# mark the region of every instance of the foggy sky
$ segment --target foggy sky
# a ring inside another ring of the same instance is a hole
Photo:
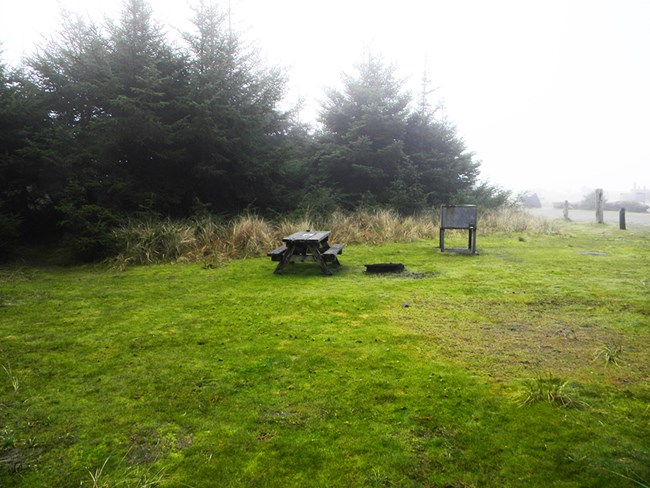
[[[288,105],[303,97],[302,121],[315,122],[325,86],[339,86],[341,72],[354,73],[353,67],[367,52],[382,54],[387,62],[394,63],[414,95],[418,96],[425,67],[432,87],[431,104],[442,103],[445,116],[455,123],[469,150],[481,161],[481,178],[515,191],[546,189],[553,197],[580,195],[602,186],[613,200],[634,185],[650,187],[650,6],[647,0],[483,1],[479,0],[427,1],[330,0],[323,2],[299,0],[230,0],[234,28],[259,47],[262,57],[270,64],[286,66],[290,79]],[[51,35],[60,25],[60,5],[100,22],[103,15],[115,18],[121,9],[121,0],[0,0],[0,38],[4,47],[3,60],[16,64],[23,55],[31,54],[44,35]],[[175,36],[175,29],[188,30],[191,14],[186,1],[151,0],[155,17],[169,27],[170,35]]]

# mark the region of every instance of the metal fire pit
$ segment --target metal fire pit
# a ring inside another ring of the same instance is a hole
[[[404,271],[405,268],[403,264],[399,263],[383,263],[381,264],[365,264],[367,274],[368,273],[398,273]]]

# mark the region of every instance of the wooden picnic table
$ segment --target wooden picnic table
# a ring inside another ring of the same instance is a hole
[[[318,263],[323,274],[328,275],[332,275],[332,270],[328,267],[328,263],[336,265],[340,265],[337,255],[341,254],[344,244],[329,244],[328,239],[331,231],[325,231],[319,230],[315,231],[308,230],[304,231],[300,231],[283,238],[284,244],[268,253],[272,260],[279,262],[274,272],[281,275],[288,262],[311,261]]]

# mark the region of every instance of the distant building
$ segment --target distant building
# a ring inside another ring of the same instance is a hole
[[[524,194],[521,199],[522,201],[522,205],[526,208],[541,208],[542,206],[541,202],[537,194],[538,193],[531,194],[533,195]]]
[[[640,188],[635,183],[633,188],[630,192],[626,193],[621,193],[620,196],[621,201],[644,203],[648,203],[648,193],[646,187]]]

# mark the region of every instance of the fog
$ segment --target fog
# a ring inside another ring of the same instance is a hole
[[[629,192],[633,186],[650,188],[650,117],[650,65],[647,61],[647,50],[650,45],[650,3],[645,0],[593,1],[434,1],[404,0],[399,2],[370,0],[311,2],[300,0],[231,0],[230,5],[233,27],[256,46],[267,63],[286,67],[289,76],[288,107],[303,99],[302,120],[315,125],[324,88],[338,85],[342,72],[353,73],[353,66],[369,52],[382,54],[387,62],[394,63],[411,92],[418,96],[425,67],[432,89],[431,104],[441,106],[439,113],[455,123],[468,148],[482,164],[482,178],[513,191],[538,192],[544,201],[577,199],[596,188],[604,188],[608,199],[617,200],[622,192]],[[16,64],[59,27],[61,7],[100,22],[104,15],[116,18],[123,2],[108,0],[1,0],[0,33],[5,61]],[[177,29],[188,30],[191,11],[185,1],[151,0],[155,17],[166,26],[170,35],[178,38]],[[220,2],[225,10],[229,2]]]

